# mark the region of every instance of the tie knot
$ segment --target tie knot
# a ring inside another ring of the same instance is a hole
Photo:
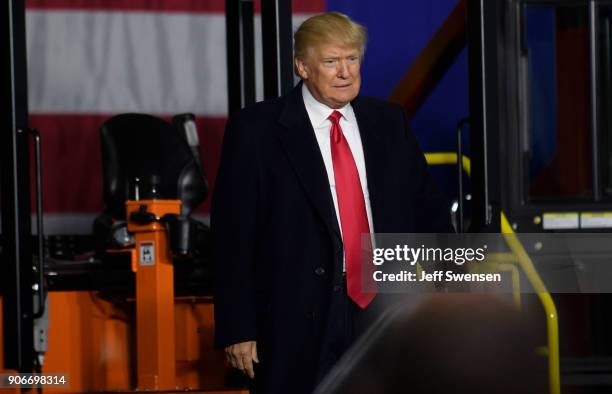
[[[338,125],[339,123],[339,121],[342,116],[342,114],[338,111],[334,110],[328,118],[332,123]]]

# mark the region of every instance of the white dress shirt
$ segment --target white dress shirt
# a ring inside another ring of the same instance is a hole
[[[323,159],[327,174],[339,228],[342,234],[342,229],[339,212],[330,142],[330,132],[332,123],[328,118],[334,110],[326,105],[318,101],[314,98],[305,84],[302,84],[302,93],[306,109],[316,137]],[[370,233],[373,233],[373,226],[371,210],[363,149],[358,124],[352,107],[350,103],[336,110],[341,113],[340,126],[354,158],[359,175],[360,182],[364,197],[366,210]]]

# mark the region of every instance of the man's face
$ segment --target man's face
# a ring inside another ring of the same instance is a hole
[[[357,96],[360,88],[360,56],[358,48],[337,44],[329,43],[310,49],[307,59],[295,59],[299,75],[304,81],[314,98],[332,108],[341,108]]]

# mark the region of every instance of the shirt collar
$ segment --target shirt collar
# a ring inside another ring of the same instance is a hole
[[[329,121],[328,118],[334,110],[326,105],[316,100],[304,82],[302,85],[302,94],[305,106],[311,122],[315,129],[327,125]],[[335,110],[341,113],[345,121],[352,122],[356,121],[354,113],[351,104],[349,103],[343,107]]]

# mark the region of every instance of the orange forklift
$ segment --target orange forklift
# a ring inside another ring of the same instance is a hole
[[[155,391],[162,392],[184,391],[217,394],[247,393],[246,377],[226,366],[223,351],[213,349],[213,296],[208,227],[190,215],[208,196],[208,185],[202,169],[198,137],[194,116],[189,114],[177,115],[169,121],[143,114],[120,114],[109,119],[100,126],[104,210],[94,221],[92,235],[44,236],[41,183],[40,134],[28,126],[25,0],[10,0],[0,11],[0,93],[0,308],[0,392],[48,391],[58,393]],[[240,76],[228,80],[229,112],[255,102],[254,13],[253,2],[227,0],[226,5],[227,57],[228,75]],[[262,5],[265,97],[277,96],[291,88],[293,81],[291,58],[291,3],[280,0],[263,0]]]
[[[40,134],[28,127],[25,0],[11,0],[0,11],[1,92],[0,171],[0,281],[0,392],[48,391],[57,393],[159,391],[184,391],[210,393],[246,393],[244,376],[226,367],[223,352],[213,349],[213,327],[212,278],[208,227],[191,217],[191,212],[207,198],[208,188],[199,157],[199,142],[193,114],[178,115],[169,122],[146,114],[124,114],[115,116],[101,125],[100,138],[102,153],[104,211],[95,219],[92,236],[45,236],[43,228],[41,183]],[[236,94],[237,78],[230,81],[230,111],[254,101],[254,75],[234,69],[246,65],[254,72],[253,36],[240,37],[241,25],[253,26],[253,5],[228,0],[226,10],[228,30],[228,75],[243,75]],[[274,12],[283,12],[283,35],[290,38],[291,9],[267,0],[261,15],[268,20],[276,19]],[[265,51],[276,44],[280,26],[267,25]],[[291,63],[284,62],[283,90],[291,85]],[[290,41],[283,40],[283,54],[290,53]],[[278,81],[276,76],[267,72],[266,80]],[[34,212],[37,218],[32,225],[31,216]]]
[[[213,350],[213,306],[207,226],[191,217],[191,213],[208,195],[208,186],[202,170],[198,152],[199,146],[193,115],[175,116],[171,123],[145,114],[122,114],[107,120],[100,129],[103,164],[103,183],[105,211],[95,219],[93,237],[44,237],[41,207],[40,137],[36,131],[27,129],[26,105],[13,105],[10,115],[14,133],[2,133],[2,154],[2,169],[2,315],[0,353],[1,389],[16,392],[37,388],[52,392],[163,391],[186,391],[212,393],[243,393],[241,381],[232,390],[231,373],[225,368],[223,352]],[[32,135],[35,143],[35,197],[38,217],[36,236],[30,236],[29,215],[29,187],[28,148]],[[23,8],[13,6],[10,17],[23,19]],[[19,78],[15,78],[14,103],[23,98],[19,94]],[[14,45],[13,57],[23,56]]]

